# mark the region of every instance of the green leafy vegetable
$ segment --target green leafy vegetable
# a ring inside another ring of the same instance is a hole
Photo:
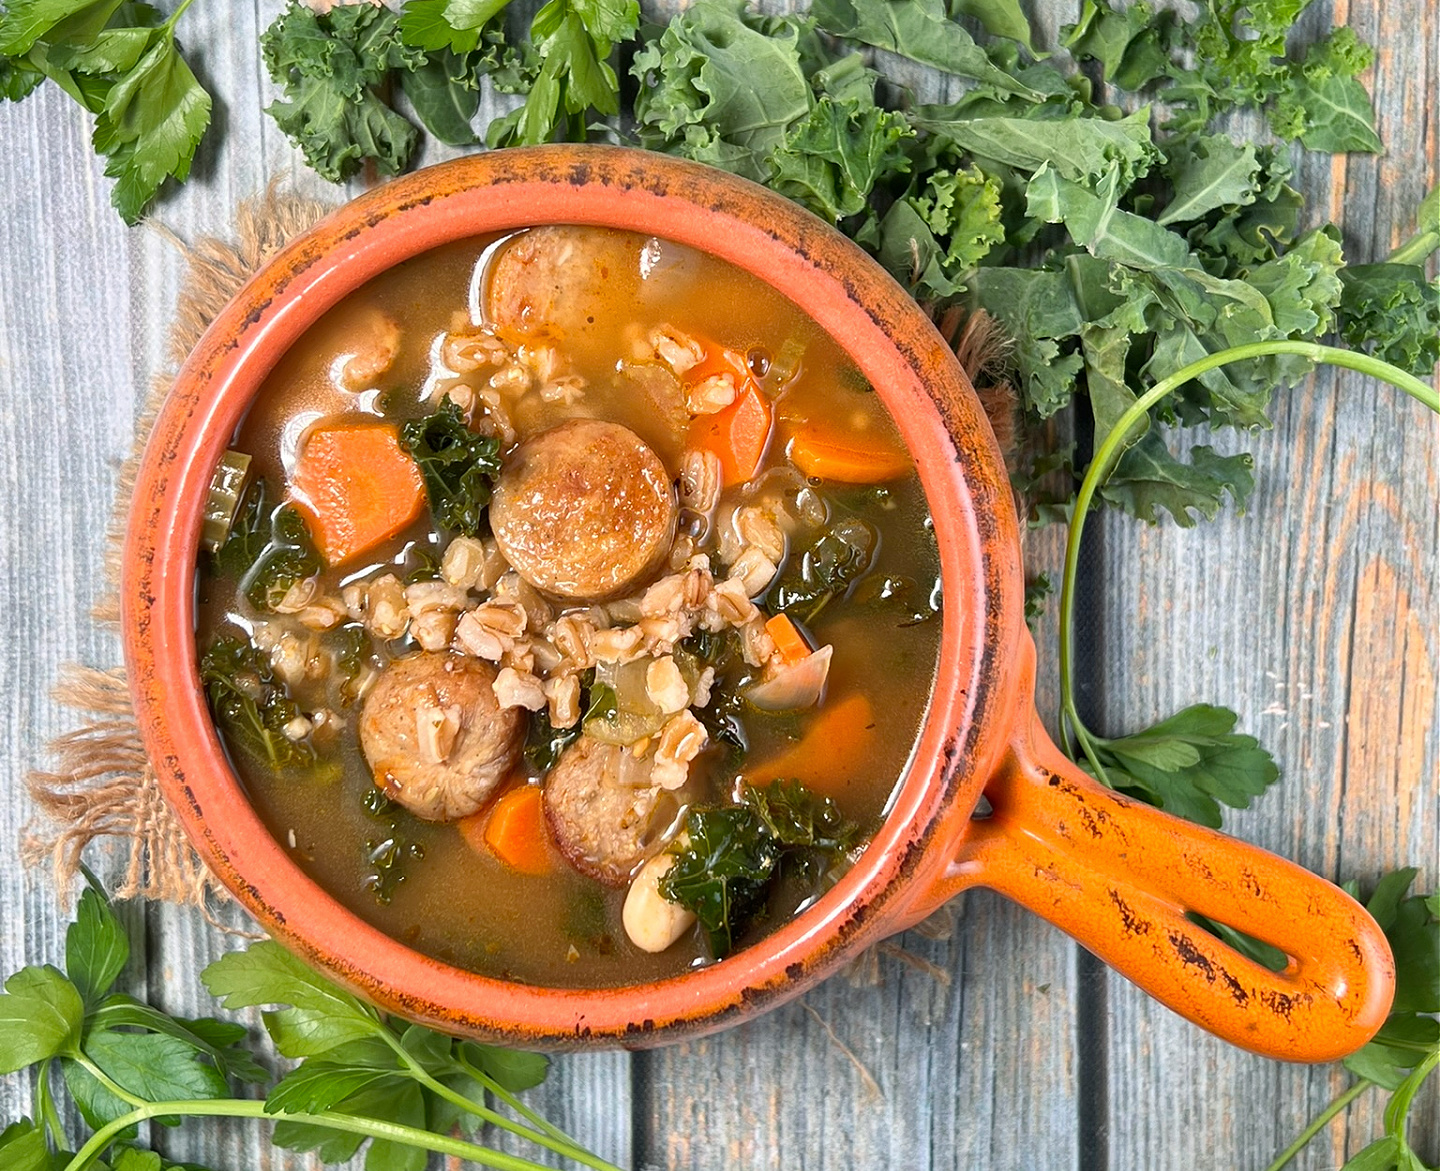
[[[809,546],[790,558],[790,566],[771,588],[764,604],[772,614],[789,613],[804,623],[810,624],[829,602],[843,595],[870,569],[878,543],[878,534],[864,521],[852,517],[840,520],[821,533]]]
[[[1185,818],[1217,829],[1221,824],[1220,803],[1243,809],[1278,778],[1279,771],[1270,755],[1250,736],[1232,732],[1238,717],[1229,710],[1208,705],[1194,705],[1137,734],[1113,740],[1094,739],[1100,761],[1105,766],[1111,785]]]
[[[671,850],[677,860],[660,880],[660,891],[667,899],[695,912],[716,959],[728,955],[746,926],[761,912],[772,885],[784,870],[807,882],[819,883],[844,861],[859,839],[859,828],[845,820],[831,799],[818,797],[799,782],[781,780],[763,789],[742,785],[742,805],[690,810],[683,833]]]
[[[337,5],[322,15],[298,0],[292,0],[260,37],[265,67],[286,96],[267,109],[279,126],[302,151],[308,164],[325,178],[337,183],[355,172],[365,160],[372,160],[383,174],[398,174],[408,163],[418,139],[417,129],[389,105],[381,93],[393,69],[418,70],[425,62],[425,54],[404,44],[399,34],[399,16],[383,6],[364,4]]]
[[[1407,1137],[1407,1120],[1419,1090],[1440,1064],[1440,913],[1440,891],[1428,897],[1408,893],[1418,872],[1412,867],[1384,875],[1373,888],[1365,905],[1385,932],[1396,960],[1396,993],[1390,1015],[1374,1039],[1343,1061],[1358,1080],[1321,1111],[1300,1136],[1268,1166],[1267,1171],[1280,1171],[1353,1100],[1378,1086],[1393,1093],[1383,1115],[1384,1134],[1349,1160],[1341,1171],[1428,1171]],[[1361,897],[1357,883],[1345,883],[1345,888],[1353,897]]]
[[[482,533],[494,478],[500,470],[499,441],[470,431],[458,406],[447,397],[437,412],[423,419],[408,421],[401,428],[401,442],[419,466],[426,488],[433,517],[440,528],[473,537]]]
[[[57,968],[46,966],[24,968],[7,979],[0,997],[0,1074],[9,1073],[66,1052],[78,1042],[84,1014],[84,1004],[79,990]]]
[[[378,787],[366,788],[362,799],[363,809],[382,827],[378,836],[367,838],[364,843],[365,859],[369,870],[363,882],[364,889],[370,891],[380,905],[387,905],[392,901],[397,887],[406,880],[410,864],[425,859],[424,845],[413,838],[413,821],[408,811],[385,795]]]
[[[245,1046],[249,1030],[231,1021],[173,1018],[109,988],[130,950],[123,927],[97,887],[82,896],[82,910],[66,936],[68,976],[49,966],[25,968],[9,977],[0,998],[0,1073],[35,1066],[38,1122],[23,1117],[0,1129],[0,1165],[9,1171],[205,1171],[191,1164],[179,1165],[134,1145],[143,1120],[178,1126],[186,1116],[243,1118],[274,1124],[274,1145],[317,1152],[325,1159],[348,1159],[369,1141],[365,1164],[373,1171],[423,1171],[432,1151],[475,1164],[539,1171],[546,1165],[476,1144],[484,1128],[500,1128],[543,1149],[598,1171],[620,1171],[582,1148],[514,1096],[544,1080],[548,1067],[545,1057],[474,1044],[388,1018],[323,978],[270,941],[227,955],[206,969],[201,979],[232,1008],[273,1005],[263,1018],[276,1050],[302,1061],[273,1084],[264,1100],[232,1094],[231,1077],[267,1084],[274,1078]],[[58,1057],[75,1109],[91,1132],[72,1147],[51,1090],[51,1068]]]
[[[307,739],[288,736],[287,728],[303,714],[273,672],[267,656],[249,641],[233,635],[218,638],[200,657],[200,679],[217,722],[234,744],[275,768],[289,768],[312,763],[316,756]]]
[[[127,935],[97,886],[90,880],[79,901],[75,921],[66,932],[66,971],[87,1005],[93,1006],[110,991],[129,958],[129,943]]]
[[[983,82],[1003,92],[1038,100],[1042,95],[1010,73],[998,67],[963,27],[951,19],[941,0],[814,0],[810,11],[818,26],[829,33],[887,50],[951,74]]]
[[[91,145],[106,161],[105,174],[116,180],[111,201],[127,223],[136,223],[167,179],[186,180],[196,150],[209,125],[212,102],[178,49],[174,27],[191,0],[183,0],[168,20],[147,4],[123,4],[116,0],[11,0],[0,15],[0,98],[20,101],[48,77],[96,118]]]

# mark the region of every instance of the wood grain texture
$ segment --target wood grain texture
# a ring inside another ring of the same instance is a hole
[[[561,1057],[533,1103],[603,1156],[633,1168],[872,1168],[1133,1171],[1260,1168],[1344,1082],[1343,1074],[1266,1063],[1211,1040],[1113,977],[1092,978],[1087,960],[1054,929],[983,891],[958,904],[948,939],[908,933],[864,970],[832,980],[797,1003],[721,1036],[638,1056],[616,1053]],[[1232,704],[1278,756],[1289,779],[1228,828],[1327,874],[1367,876],[1407,860],[1439,858],[1436,549],[1440,546],[1435,423],[1391,393],[1348,375],[1318,378],[1277,403],[1273,432],[1217,441],[1228,450],[1253,449],[1261,475],[1250,515],[1187,532],[1108,519],[1101,525],[1096,617],[1111,666],[1095,688],[1108,729],[1134,726],[1201,698]],[[90,622],[114,471],[127,449],[135,405],[164,359],[165,327],[183,277],[178,252],[156,232],[121,225],[79,111],[53,90],[0,112],[0,549],[0,612],[7,614],[0,766],[12,797],[0,807],[0,972],[60,955],[67,916],[45,871],[21,866],[15,844],[30,814],[19,783],[47,740],[72,722],[47,697],[63,661],[115,662],[115,638]],[[1305,190],[1326,193],[1314,213],[1347,222],[1347,252],[1367,259],[1392,247],[1436,168],[1436,14],[1429,0],[1345,7],[1317,4],[1307,25],[1347,19],[1381,48],[1373,82],[1389,156],[1303,170]],[[281,7],[277,0],[193,5],[181,29],[221,105],[190,182],[161,205],[156,217],[184,239],[226,231],[236,202],[286,172],[308,192],[339,195],[308,172],[261,108],[274,95],[258,57],[257,34]],[[125,978],[163,1009],[194,1014],[210,1008],[195,973],[238,942],[190,910],[134,905],[122,910],[139,943]],[[157,1137],[168,1154],[222,1168],[286,1171],[312,1163],[270,1148],[254,1125],[210,1124]],[[1335,1168],[1379,1126],[1374,1108],[1361,1105],[1301,1166]],[[29,1088],[13,1077],[0,1082],[0,1119],[29,1109]],[[1058,564],[1059,533],[1032,538],[1026,555],[1036,566]],[[1038,4],[1043,43],[1076,6],[1047,0]],[[1416,1119],[1440,1143],[1440,1106],[1433,1095]],[[946,97],[942,80],[915,72],[922,98]],[[1046,674],[1054,621],[1037,634]],[[1053,681],[1042,687],[1041,711],[1055,710]],[[428,147],[423,163],[453,153]],[[115,861],[97,853],[102,878]],[[233,907],[221,920],[244,927]]]
[[[1103,582],[1095,587],[1107,669],[1101,679],[1105,734],[1132,730],[1194,702],[1226,703],[1277,757],[1283,779],[1245,814],[1226,814],[1226,829],[1331,878],[1368,881],[1396,866],[1420,865],[1419,885],[1432,891],[1440,874],[1440,723],[1435,674],[1440,655],[1440,498],[1437,493],[1440,435],[1435,419],[1393,389],[1345,372],[1324,371],[1273,402],[1274,429],[1254,436],[1175,435],[1172,450],[1212,440],[1220,450],[1254,452],[1257,486],[1246,517],[1229,514],[1195,529],[1147,528],[1107,515],[1100,538]],[[1292,1067],[1236,1052],[1169,1013],[1119,978],[1107,978],[1110,1019],[1107,1166],[1261,1169],[1352,1079],[1337,1067]],[[1377,261],[1409,234],[1416,205],[1437,177],[1437,11],[1429,0],[1344,5],[1317,4],[1303,19],[1312,35],[1332,22],[1351,24],[1362,39],[1381,46],[1370,78],[1386,155],[1303,159],[1298,184],[1313,200],[1311,223],[1343,220],[1347,258]],[[1335,1169],[1380,1133],[1382,1094],[1361,1101],[1293,1164],[1301,1171]],[[1415,1138],[1431,1162],[1440,1158],[1440,1088],[1433,1081],[1413,1117]]]

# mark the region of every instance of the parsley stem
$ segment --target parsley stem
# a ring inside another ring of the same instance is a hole
[[[462,1057],[456,1057],[457,1062],[464,1071],[512,1109],[537,1127],[580,1154],[570,1156],[600,1171],[620,1171],[612,1165],[604,1161],[588,1162],[589,1156],[574,1138],[540,1114],[523,1104],[519,1099],[482,1070],[476,1068]]]
[[[621,1171],[617,1167],[594,1156],[567,1135],[554,1128],[510,1097],[509,1102],[520,1112],[540,1124],[544,1130],[532,1129],[458,1092],[432,1076],[402,1045],[388,1028],[381,1025],[378,1034],[396,1053],[413,1079],[438,1096],[468,1113],[526,1140],[598,1171]],[[487,1076],[474,1071],[466,1062],[460,1065],[477,1078],[487,1089],[498,1090],[498,1086]]]
[[[65,1133],[57,1111],[50,1083],[51,1067],[54,1059],[46,1059],[39,1067],[37,1078],[37,1111],[43,1120],[47,1133],[47,1146],[49,1150],[63,1149],[65,1145]]]
[[[1094,741],[1080,717],[1074,694],[1072,634],[1075,586],[1084,523],[1095,496],[1127,448],[1132,431],[1145,419],[1151,407],[1197,376],[1230,363],[1281,354],[1300,355],[1319,365],[1334,365],[1358,371],[1394,385],[1436,413],[1440,413],[1440,394],[1420,379],[1380,359],[1364,353],[1307,342],[1276,340],[1248,344],[1216,352],[1189,364],[1154,385],[1127,408],[1101,442],[1083,478],[1074,505],[1067,538],[1059,605],[1059,673],[1062,727],[1073,733],[1099,780],[1109,785],[1108,775],[1099,760]]]
[[[70,1056],[89,1073],[109,1092],[133,1108],[139,1108],[149,1104],[146,1100],[135,1095],[119,1084],[92,1060],[82,1052],[77,1051]]]
[[[194,0],[180,0],[175,12],[167,19],[162,27],[168,32],[173,32],[174,27],[181,16]]]
[[[1429,1076],[1440,1064],[1440,1046],[1436,1046],[1425,1059],[1415,1066],[1392,1095],[1385,1111],[1384,1118],[1386,1131],[1395,1137],[1406,1151],[1410,1150],[1405,1134],[1405,1122],[1413,1101],[1421,1086]]]
[[[1290,1146],[1280,1153],[1264,1171],[1279,1171],[1290,1163],[1306,1145],[1355,1099],[1377,1084],[1362,1078],[1337,1097],[1311,1121]]]
[[[268,1114],[262,1101],[253,1099],[201,1099],[146,1103],[97,1130],[65,1167],[63,1171],[84,1171],[127,1128],[152,1118],[165,1116],[234,1117],[269,1121],[292,1120],[319,1127],[356,1134],[449,1155],[500,1171],[548,1171],[541,1165],[523,1158],[492,1150],[464,1140],[441,1135],[402,1124],[331,1112],[288,1114]]]

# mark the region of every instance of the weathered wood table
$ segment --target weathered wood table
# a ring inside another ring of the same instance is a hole
[[[645,1054],[561,1056],[536,1103],[600,1154],[633,1168],[931,1168],[1150,1171],[1262,1168],[1348,1080],[1341,1068],[1288,1067],[1231,1049],[1158,1006],[1038,919],[982,891],[959,906],[950,938],[901,937],[925,967],[882,953],[877,984],[835,978],[796,1003],[717,1037]],[[1362,877],[1414,861],[1431,890],[1440,874],[1439,432],[1417,405],[1354,375],[1325,374],[1276,400],[1273,432],[1213,437],[1222,450],[1255,452],[1258,484],[1249,514],[1186,531],[1108,516],[1090,527],[1099,552],[1086,585],[1099,656],[1087,699],[1102,730],[1127,730],[1202,699],[1233,705],[1281,762],[1285,779],[1246,813],[1227,815],[1227,829],[1331,877]],[[0,617],[5,622],[0,750],[0,971],[61,956],[66,921],[46,869],[22,866],[17,841],[31,814],[21,781],[72,719],[48,698],[62,662],[117,663],[116,640],[88,615],[101,583],[102,536],[117,466],[129,444],[136,403],[163,362],[166,328],[182,274],[179,254],[158,232],[121,225],[77,107],[50,87],[18,106],[0,106]],[[1302,162],[1300,177],[1317,217],[1344,220],[1346,253],[1378,259],[1407,231],[1414,206],[1436,175],[1440,20],[1433,0],[1320,3],[1303,20],[1310,30],[1337,18],[1380,47],[1371,81],[1389,154]],[[181,34],[220,105],[190,182],[160,205],[155,217],[184,238],[227,231],[236,203],[287,171],[306,189],[323,189],[261,109],[272,93],[256,43],[280,3],[196,3]],[[126,975],[131,991],[191,1016],[210,1009],[195,973],[234,943],[191,909],[131,904],[122,910],[140,942]],[[253,1125],[213,1124],[156,1137],[169,1156],[236,1170],[312,1166],[309,1160],[272,1150]],[[1297,1166],[1334,1169],[1379,1130],[1378,1108],[1367,1098],[1313,1145]],[[1416,1137],[1440,1160],[1440,1097],[1432,1091],[1416,1115]],[[29,1087],[15,1077],[0,1082],[0,1119],[29,1109]],[[1032,538],[1027,555],[1037,567],[1058,564],[1058,533]],[[1048,37],[1079,6],[1038,0]],[[1054,623],[1040,630],[1042,672],[1053,671]],[[118,859],[97,853],[101,876],[116,874]]]

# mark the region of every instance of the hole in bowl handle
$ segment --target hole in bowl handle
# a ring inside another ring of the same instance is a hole
[[[1049,920],[1169,1008],[1232,1043],[1269,1057],[1294,1061],[1329,1062],[1360,1048],[1384,1022],[1394,994],[1394,962],[1383,932],[1364,909],[1336,886],[1276,855],[1104,789],[1053,746],[1032,710],[1027,710],[996,775],[985,790],[993,812],[971,823],[942,882],[949,894],[974,885],[990,887]],[[1240,954],[1185,916],[1194,911],[1272,944],[1290,959],[1279,974]]]

